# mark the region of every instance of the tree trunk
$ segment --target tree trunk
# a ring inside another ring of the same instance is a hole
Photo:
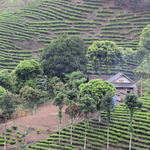
[[[129,146],[129,150],[131,150],[132,144],[132,132],[130,132],[130,139]]]
[[[72,146],[72,136],[73,124],[73,119],[71,119],[71,128],[70,133],[71,131],[70,143]]]
[[[34,104],[33,113],[34,116],[36,113],[36,104]]]
[[[60,107],[58,112],[59,122],[59,144],[60,142],[60,133],[62,120],[62,112]]]
[[[86,149],[86,141],[87,137],[86,139],[87,126],[88,123],[87,120],[84,119],[85,130],[84,143],[84,149]]]
[[[132,125],[133,113],[134,112],[130,111],[130,139],[129,146],[129,150],[131,150],[132,144],[132,131],[133,133]]]
[[[108,123],[107,136],[107,149],[109,149],[109,123]]]
[[[61,127],[61,123],[59,123],[59,144],[60,142],[60,133]]]
[[[86,149],[86,131],[85,131],[84,144],[84,149]]]
[[[99,111],[99,122],[101,122],[101,111]]]
[[[6,142],[6,132],[7,120],[6,115],[5,118],[5,123],[4,136],[4,150],[6,150],[6,145],[7,147]]]

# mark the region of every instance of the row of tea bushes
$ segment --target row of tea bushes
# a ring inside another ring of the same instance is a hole
[[[35,145],[31,145],[27,150],[31,150],[36,149],[39,145],[41,149],[46,150],[52,149],[54,148],[58,149],[60,148],[66,150],[70,148],[75,149],[83,149],[84,141],[85,128],[84,121],[80,121],[74,126],[72,134],[72,145],[70,145],[70,138],[71,136],[70,127],[71,126],[62,128],[62,129],[60,133],[60,144],[59,141],[59,131],[56,131],[56,134],[54,134],[50,135],[50,137],[40,141],[40,142]],[[110,143],[110,149],[128,149],[129,141],[130,137],[129,130],[129,115],[126,109],[124,104],[121,104],[121,106],[116,106],[112,112],[111,113],[111,118],[109,134],[110,133],[109,139]],[[150,147],[150,136],[149,138],[150,130],[150,114],[147,112],[136,111],[134,115],[133,122],[133,126],[134,130],[132,142],[132,149],[135,150],[142,150],[149,149]],[[106,112],[102,112],[102,122],[100,123],[97,118],[90,120],[89,121],[89,125],[87,129],[87,149],[99,150],[100,149],[106,149],[107,133]],[[145,98],[146,101],[146,97],[143,97],[143,103]]]
[[[30,45],[28,48],[32,52],[34,48],[30,44],[36,41],[37,45],[37,53],[39,48],[43,47],[44,43],[49,43],[52,39],[57,38],[60,34],[67,33],[71,35],[79,35],[83,36],[85,41],[87,45],[91,45],[95,39],[98,40],[109,40],[114,41],[121,46],[136,49],[138,42],[133,41],[138,41],[142,28],[146,26],[149,22],[149,11],[145,12],[133,13],[122,13],[119,6],[115,6],[110,3],[111,6],[107,7],[107,5],[110,0],[105,1],[103,0],[84,0],[81,2],[74,3],[69,0],[51,1],[53,0],[43,0],[45,1],[38,2],[22,8],[16,11],[0,15],[0,49],[5,49],[10,50],[20,50],[20,53],[27,49],[25,45]],[[14,59],[12,59],[12,63],[14,62],[18,62],[23,58],[17,57]],[[11,63],[8,59],[4,53],[1,57],[5,59],[5,61]],[[26,59],[30,59],[30,57],[23,57]],[[5,68],[1,63],[0,67]]]

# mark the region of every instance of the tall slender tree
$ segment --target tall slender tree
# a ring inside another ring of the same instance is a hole
[[[101,115],[101,110],[102,99],[108,92],[112,94],[113,95],[115,95],[116,90],[114,86],[109,82],[107,81],[103,81],[100,79],[92,79],[94,80],[90,80],[88,83],[84,83],[79,86],[80,92],[80,96],[83,97],[87,94],[91,96],[89,97],[92,97],[96,103],[96,106],[97,112],[98,110]],[[99,117],[99,122],[101,122],[101,116],[100,114]]]
[[[94,113],[96,110],[96,103],[92,97],[91,99],[91,96],[87,94],[82,97],[80,97],[79,104],[78,105],[81,111],[84,115],[84,123],[85,127],[85,131],[84,135],[85,133],[84,138],[84,149],[86,149],[86,145],[87,137],[86,138],[88,126],[89,123],[87,117],[88,119],[88,114],[90,113]]]
[[[147,59],[149,68],[150,68],[150,25],[147,25],[144,29],[143,27],[142,34],[140,36],[139,47],[140,45],[139,52],[141,49],[143,53],[143,57]]]
[[[102,106],[103,110],[107,112],[107,125],[108,123],[107,132],[107,149],[109,149],[109,131],[110,125],[111,115],[111,111],[114,107],[114,103],[113,96],[115,96],[109,93],[108,92],[102,100]]]
[[[129,128],[130,134],[129,149],[130,150],[131,150],[132,144],[132,140],[133,126],[132,128],[133,118],[134,113],[138,108],[139,110],[142,106],[142,102],[138,100],[136,95],[132,93],[128,93],[127,95],[126,93],[125,99],[125,103],[127,110],[128,108],[129,114],[129,119],[130,123]]]
[[[4,150],[6,150],[6,132],[7,124],[7,120],[10,114],[14,112],[15,111],[15,107],[16,107],[15,103],[13,99],[13,96],[9,93],[8,92],[4,95],[3,95],[2,99],[0,101],[0,107],[2,111],[3,116],[4,114],[5,120],[5,130],[4,134],[5,132],[4,137],[5,140],[4,145]]]
[[[70,124],[71,126],[70,131],[71,135],[70,139],[70,143],[72,146],[72,133],[74,125],[74,121],[77,115],[80,113],[79,108],[76,104],[75,104],[68,106],[65,110],[65,114],[68,114],[70,117]]]
[[[60,142],[60,134],[62,119],[62,109],[65,103],[65,94],[61,92],[59,92],[54,99],[53,103],[54,105],[59,107],[58,113],[59,123],[59,144]]]

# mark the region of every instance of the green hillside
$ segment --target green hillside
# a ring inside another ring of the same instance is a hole
[[[40,150],[60,149],[67,150],[82,150],[83,148],[84,142],[84,138],[85,126],[83,121],[79,121],[81,122],[78,122],[73,131],[73,143],[74,144],[70,145],[70,127],[66,127],[61,130],[61,140],[60,144],[58,141],[59,135],[59,131],[56,131],[56,134],[50,135],[50,137],[40,141],[36,145],[32,145],[27,148],[27,150],[39,149]],[[110,149],[108,150],[128,150],[129,148],[129,141],[130,137],[129,130],[129,115],[127,110],[126,109],[124,104],[120,105],[122,106],[117,106],[111,114],[111,120],[109,133],[110,133],[109,142],[110,140]],[[150,101],[149,94],[145,93],[144,97],[139,98],[141,99],[139,100],[143,102],[145,108],[143,108],[139,111],[136,111],[134,115],[133,128],[134,130],[133,135],[132,150],[150,150],[150,136],[149,138],[150,132],[150,113],[148,112],[150,109]],[[89,120],[89,125],[87,135],[87,150],[106,150],[107,138],[107,124],[106,120],[107,114],[104,112],[102,112],[102,117],[103,119],[101,123],[99,123],[98,118],[99,117]]]
[[[122,7],[113,1],[109,0],[48,0],[43,0],[39,2],[34,2],[19,9],[11,12],[3,13],[0,16],[0,51],[1,49],[0,58],[0,68],[12,70],[18,64],[20,60],[29,59],[33,57],[38,57],[41,50],[44,46],[44,44],[48,43],[59,35],[63,33],[67,33],[71,35],[81,35],[84,39],[87,45],[90,45],[94,41],[108,40],[116,42],[120,46],[136,49],[138,44],[139,38],[141,31],[150,21],[150,11],[143,11],[135,12],[132,10],[125,7]]]
[[[85,125],[83,121],[78,121],[80,122],[77,122],[73,129],[72,140],[72,145],[70,144],[71,130],[71,126],[62,128],[60,135],[60,144],[59,141],[59,131],[55,131],[55,134],[52,134],[48,137],[39,141],[34,145],[29,145],[29,147],[25,149],[28,150],[83,150],[84,143]],[[129,113],[126,108],[124,104],[121,104],[121,106],[116,106],[114,110],[111,112],[110,131],[109,129],[110,137],[109,135],[110,149],[108,150],[128,150],[129,148],[129,141],[130,137],[129,128]],[[139,100],[143,102],[144,108],[141,108],[141,110],[134,113],[133,120],[133,129],[134,129],[132,141],[132,150],[150,150],[150,112],[149,114],[150,106],[150,98],[148,93],[145,93],[143,97],[139,98]],[[89,119],[89,124],[87,132],[87,150],[106,150],[107,138],[107,127],[106,116],[107,118],[106,112],[102,112],[102,122],[98,122],[98,115],[95,115],[93,118]],[[12,143],[13,146],[17,142],[18,138],[17,137],[13,138],[11,136],[12,132],[7,137],[7,143]],[[4,143],[4,136],[0,134],[0,148],[3,147]]]

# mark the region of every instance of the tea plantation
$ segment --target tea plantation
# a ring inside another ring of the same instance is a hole
[[[64,150],[74,150],[83,149],[84,142],[84,138],[85,126],[83,121],[78,121],[74,127],[72,135],[72,146],[70,143],[71,132],[70,127],[65,127],[61,130],[60,135],[60,144],[59,141],[59,131],[56,131],[56,133],[51,135],[47,138],[40,141],[35,145],[29,145],[29,147],[25,149],[28,150],[35,150],[33,149],[42,150],[55,150],[59,149]],[[116,106],[112,112],[111,115],[110,129],[109,133],[110,133],[109,139],[110,143],[110,150],[112,149],[121,150],[128,150],[129,148],[129,114],[125,107],[126,106],[122,103],[120,106]],[[134,129],[132,143],[132,150],[149,150],[150,148],[150,112],[149,114],[150,106],[150,102],[149,93],[145,93],[143,97],[140,98],[140,101],[142,101],[144,106],[140,111],[136,111],[134,115],[133,122],[133,127]],[[89,124],[87,132],[87,149],[90,150],[105,150],[106,148],[107,136],[107,132],[106,113],[102,111],[102,122],[98,122],[98,118],[94,118],[89,120]],[[19,139],[17,137],[12,139],[11,138],[8,134],[7,139],[7,143],[9,143],[13,145],[17,143]],[[4,144],[4,138],[1,134],[0,139],[0,146],[2,147]]]
[[[116,42],[120,46],[127,48],[131,48],[136,49],[138,45],[139,39],[139,35],[141,34],[141,30],[150,22],[150,11],[134,11],[125,7],[121,6],[113,1],[109,0],[82,0],[78,1],[64,0],[41,0],[43,1],[34,2],[14,11],[2,13],[0,16],[0,51],[1,49],[0,58],[0,69],[6,69],[11,70],[22,60],[26,59],[30,59],[33,57],[38,57],[44,46],[44,44],[49,43],[52,39],[57,38],[59,34],[67,33],[71,35],[81,35],[84,39],[87,45],[91,45],[93,41],[109,40]],[[132,71],[132,69],[126,69],[130,67],[123,66],[122,72],[128,70],[128,76]],[[134,63],[129,61],[130,65],[134,65]],[[114,71],[117,72],[118,70]]]

